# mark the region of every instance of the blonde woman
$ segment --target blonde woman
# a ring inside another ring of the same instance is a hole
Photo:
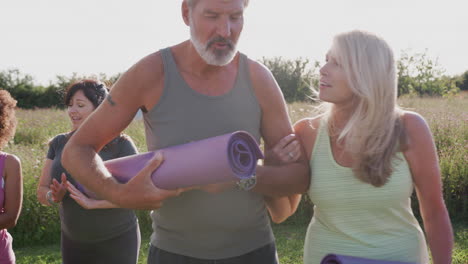
[[[296,133],[304,148],[311,167],[311,181],[308,193],[314,205],[314,215],[308,228],[304,249],[304,264],[318,264],[326,254],[331,253],[383,260],[423,263],[429,262],[425,236],[411,209],[410,197],[415,188],[418,199],[428,244],[434,264],[450,264],[453,241],[452,229],[442,194],[440,170],[434,142],[426,121],[416,113],[402,110],[397,105],[397,79],[393,52],[387,43],[376,35],[361,31],[351,31],[335,36],[332,46],[326,56],[326,63],[320,70],[320,85],[318,94],[323,112],[317,117],[300,120],[295,126]],[[297,195],[288,198],[277,199],[269,208],[273,218],[283,220],[294,212],[299,200]],[[291,162],[298,158],[300,151],[290,143],[298,141],[288,137],[279,142],[273,151],[280,162]]]

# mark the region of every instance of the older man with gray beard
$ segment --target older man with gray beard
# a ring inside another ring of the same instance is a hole
[[[121,132],[131,121],[134,115],[140,108],[143,112],[148,150],[154,150],[241,130],[247,131],[259,141],[263,138],[266,151],[273,147],[280,139],[293,132],[281,91],[269,70],[236,50],[236,46],[244,25],[244,10],[248,4],[248,0],[183,0],[181,9],[184,22],[190,27],[191,39],[158,51],[143,58],[126,72],[113,87],[107,101],[85,122],[68,143],[63,154],[63,166],[84,185],[104,198],[123,207],[141,209],[158,209],[151,212],[153,227],[148,263],[240,263],[244,264],[277,263],[276,249],[267,210],[274,210],[278,201],[288,195],[306,192],[309,183],[308,166],[304,158],[287,165],[274,165],[267,159],[264,166],[257,166],[255,176],[252,181],[206,186],[198,189],[169,191],[159,189],[152,184],[150,174],[164,159],[159,155],[133,179],[125,184],[119,184],[111,176],[96,153],[106,142]],[[301,153],[290,153],[291,157]]]

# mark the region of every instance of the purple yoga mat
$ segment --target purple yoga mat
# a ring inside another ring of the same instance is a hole
[[[321,264],[415,264],[417,263],[407,262],[387,261],[381,260],[371,259],[356,257],[341,255],[333,254],[329,254],[324,257],[320,263]]]
[[[161,149],[164,159],[163,163],[153,172],[151,177],[154,184],[159,188],[168,190],[193,186],[232,181],[251,177],[254,173],[258,159],[264,158],[256,140],[251,135],[244,131],[238,131],[223,135]],[[105,161],[104,164],[111,173],[119,182],[124,183],[128,181],[137,174],[156,153],[156,151],[143,153]],[[95,195],[85,189],[81,190],[92,197]]]

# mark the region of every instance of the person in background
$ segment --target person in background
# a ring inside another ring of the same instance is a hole
[[[304,249],[304,264],[318,264],[326,254],[331,253],[382,260],[418,263],[429,263],[425,236],[411,209],[411,196],[415,188],[426,235],[434,264],[446,264],[451,262],[453,239],[451,224],[442,194],[441,174],[433,138],[426,122],[419,114],[399,108],[397,104],[397,77],[393,53],[386,41],[372,33],[357,30],[336,35],[326,58],[326,63],[320,70],[320,85],[318,94],[323,112],[317,116],[301,120],[294,125],[297,138],[284,138],[271,151],[279,163],[287,163],[297,159],[297,154],[293,159],[285,158],[294,147],[289,144],[299,139],[303,143],[311,169],[311,181],[308,193],[314,205],[314,214],[307,231]],[[294,212],[298,202],[297,195],[286,199],[271,212],[275,217],[283,220]]]
[[[0,214],[0,263],[5,264],[14,264],[16,260],[12,245],[13,240],[12,236],[8,233],[7,229],[14,227],[16,224],[20,214],[22,205],[23,193],[21,162],[16,156],[5,152],[0,152]],[[4,90],[0,90],[0,148],[3,149],[9,140],[14,136],[17,123],[15,113],[15,109],[17,101],[13,99],[8,91]]]
[[[67,112],[72,124],[72,131],[58,135],[49,142],[49,148],[37,191],[38,200],[45,206],[59,206],[61,222],[61,247],[63,264],[99,263],[130,264],[137,263],[140,244],[140,233],[136,215],[132,210],[119,208],[114,204],[105,200],[89,198],[76,188],[77,182],[62,166],[61,161],[62,150],[69,139],[86,119],[103,101],[109,92],[103,83],[92,80],[82,80],[70,85],[67,89],[65,97],[65,103],[68,108]],[[106,144],[98,154],[104,160],[136,154],[137,150],[131,139],[127,135],[120,134]]]

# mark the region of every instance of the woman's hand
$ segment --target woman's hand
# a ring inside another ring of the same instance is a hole
[[[63,200],[63,198],[67,191],[67,184],[68,182],[65,173],[62,173],[61,178],[61,183],[60,183],[55,179],[52,180],[52,184],[50,184],[50,189],[52,193],[52,198],[54,202],[59,203]]]
[[[291,163],[296,162],[300,158],[301,152],[301,147],[299,142],[297,139],[295,134],[289,134],[283,138],[272,148],[267,150],[265,154],[266,157],[265,160],[268,160],[271,165],[279,165]]]
[[[70,197],[76,201],[79,205],[86,209],[94,209],[98,208],[97,203],[99,201],[88,197],[76,188],[73,184],[69,183],[67,185],[67,189],[70,193]]]

